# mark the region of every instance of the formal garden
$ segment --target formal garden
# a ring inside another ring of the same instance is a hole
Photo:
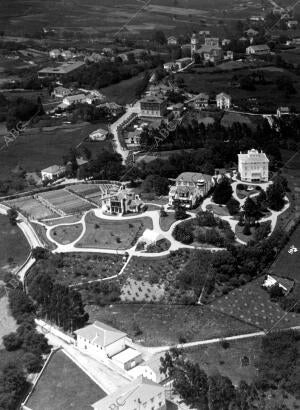
[[[76,247],[85,248],[91,248],[123,250],[133,247],[146,229],[153,229],[153,224],[151,218],[147,217],[142,217],[137,219],[125,220],[110,220],[98,218],[92,211],[85,216],[86,231],[78,243],[76,243]]]

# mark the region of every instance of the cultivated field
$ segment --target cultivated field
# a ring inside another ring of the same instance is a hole
[[[127,249],[135,245],[137,240],[147,228],[152,229],[153,227],[151,219],[147,217],[136,219],[120,221],[112,221],[101,219],[96,217],[92,211],[85,216],[86,227],[86,231],[83,237],[76,245],[77,247],[86,248],[118,249]]]
[[[26,239],[21,230],[16,226],[12,226],[6,216],[0,215],[0,280],[2,280],[5,273],[13,271],[19,266],[23,264],[28,256],[30,251],[30,248]]]
[[[260,329],[267,330],[271,328],[278,329],[287,328],[293,326],[299,325],[299,320],[300,316],[295,313],[287,313],[276,303],[270,301],[269,293],[261,287],[264,279],[263,276],[239,288],[235,289],[228,294],[221,297],[215,301],[209,306],[213,309],[253,325]]]
[[[33,393],[26,404],[31,410],[89,410],[92,404],[106,396],[105,392],[97,385],[69,358],[62,351],[58,351],[53,355],[45,369],[36,386]]]
[[[186,341],[204,340],[216,337],[222,337],[244,333],[254,332],[256,328],[251,325],[217,312],[212,311],[209,307],[193,306],[181,306],[146,304],[116,304],[105,308],[93,306],[86,306],[91,321],[96,320],[103,321],[127,332],[130,336],[134,338],[134,326],[136,323],[143,332],[138,340],[143,344],[150,346],[156,346],[177,344],[180,337],[185,337]]]

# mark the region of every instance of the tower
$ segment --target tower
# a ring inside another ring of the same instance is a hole
[[[199,40],[196,33],[193,33],[191,40],[191,56],[192,58],[195,53],[196,53],[198,48]]]

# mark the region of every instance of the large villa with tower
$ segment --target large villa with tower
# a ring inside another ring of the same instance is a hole
[[[269,160],[264,152],[256,150],[257,149],[251,149],[246,153],[242,153],[238,154],[238,171],[240,175],[240,180],[247,182],[267,182],[269,178]]]
[[[200,173],[190,172],[184,172],[178,176],[176,180],[175,185],[170,188],[169,195],[169,206],[173,207],[176,200],[178,200],[181,205],[189,209],[195,207],[200,199],[206,196],[214,184],[212,176]]]

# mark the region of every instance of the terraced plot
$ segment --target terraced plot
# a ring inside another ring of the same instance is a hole
[[[38,195],[42,198],[42,199],[47,202],[55,208],[58,209],[67,214],[70,214],[79,212],[83,212],[93,208],[93,205],[68,191],[63,189],[61,190],[45,192]]]
[[[59,214],[50,209],[41,203],[39,200],[32,197],[24,197],[20,198],[11,200],[4,203],[8,206],[14,207],[20,211],[24,215],[32,219],[39,219],[55,217],[59,216]]]

